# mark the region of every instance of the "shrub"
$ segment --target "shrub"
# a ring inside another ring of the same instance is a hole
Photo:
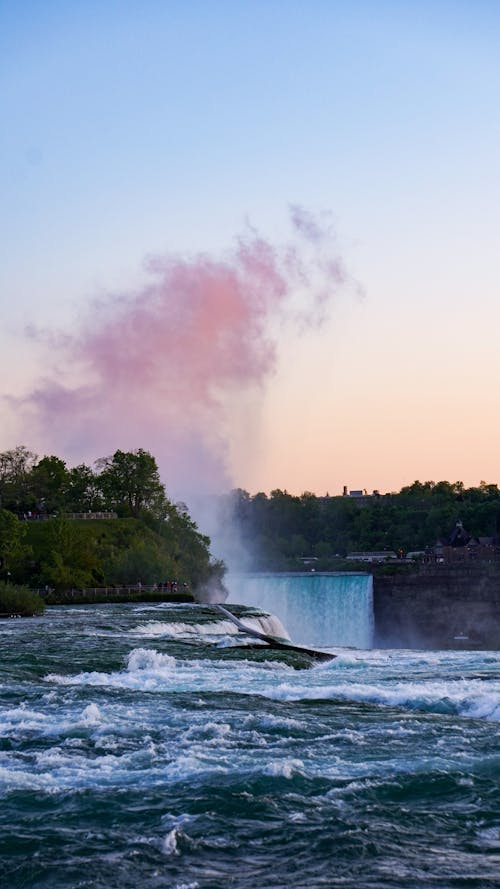
[[[45,606],[43,599],[37,594],[33,592],[27,587],[4,582],[0,580],[0,614],[5,615],[10,615],[31,616],[43,613]]]

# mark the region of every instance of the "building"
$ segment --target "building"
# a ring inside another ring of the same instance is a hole
[[[379,563],[398,560],[398,556],[395,551],[383,550],[385,551],[361,552],[349,552],[346,557],[348,560],[371,563]]]

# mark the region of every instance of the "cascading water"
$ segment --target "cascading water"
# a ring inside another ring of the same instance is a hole
[[[373,595],[372,578],[370,574],[303,572],[297,573],[277,573],[233,575],[229,578],[228,585],[230,592],[228,602],[254,606],[276,615],[285,626],[292,640],[298,644],[325,647],[336,645],[346,645],[361,648],[371,648],[373,638]]]
[[[0,691],[0,886],[28,889],[138,889],[207,889],[211,887],[285,889],[365,889],[498,887],[500,768],[497,745],[500,716],[500,655],[494,651],[338,650],[329,664],[252,643],[218,612],[200,604],[97,603],[93,605],[48,607],[44,616],[0,621],[2,680]],[[342,640],[342,595],[351,600],[351,621],[367,626],[369,577],[304,576],[248,579],[248,588],[261,589],[266,610],[274,609],[279,598],[268,591],[289,586],[288,600],[296,599],[300,619],[293,632],[302,639]],[[233,606],[241,621],[280,634],[274,621],[262,624],[263,613]]]

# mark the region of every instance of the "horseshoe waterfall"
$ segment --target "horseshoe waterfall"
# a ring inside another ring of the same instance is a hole
[[[236,575],[229,579],[229,601],[269,611],[280,619],[292,639],[299,644],[326,647],[333,645],[351,646],[364,649],[372,647],[373,638],[373,585],[372,576],[367,574],[301,572]]]

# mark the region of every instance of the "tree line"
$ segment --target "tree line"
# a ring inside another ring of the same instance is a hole
[[[159,516],[171,507],[161,480],[155,458],[148,452],[141,449],[131,452],[117,451],[111,456],[98,459],[93,468],[83,463],[73,468],[68,468],[64,460],[54,455],[41,458],[22,445],[13,449],[0,453],[0,507],[23,517],[39,515],[43,516],[57,513],[115,511],[122,517],[131,516],[138,519],[144,510]]]
[[[24,446],[0,453],[0,580],[10,579],[33,586],[76,587],[136,583],[158,583],[172,578],[194,589],[205,584],[220,583],[224,570],[222,563],[211,559],[209,538],[201,534],[184,504],[169,501],[154,457],[144,449],[128,452],[119,450],[89,466],[82,464],[70,469],[57,455],[38,457]],[[253,495],[239,488],[221,498],[223,523],[237,527],[251,556],[246,567],[256,570],[297,570],[305,559],[314,557],[320,570],[337,569],[350,552],[390,550],[403,553],[426,550],[449,536],[459,519],[470,534],[479,537],[500,535],[500,491],[495,483],[466,488],[462,482],[415,482],[395,493],[358,499],[347,496],[321,497],[307,491],[299,496],[278,489]],[[69,514],[115,512],[117,520],[69,521]],[[51,522],[23,520],[34,517],[52,517]]]
[[[0,579],[37,587],[49,586],[59,590],[103,585],[144,584],[164,583],[169,578],[194,590],[206,584],[220,583],[224,572],[224,564],[211,558],[209,538],[201,534],[184,504],[171,502],[160,479],[156,458],[143,449],[128,452],[117,450],[113,455],[98,459],[92,467],[83,463],[71,469],[60,457],[52,455],[40,458],[24,446],[0,453]],[[75,521],[68,519],[72,514],[116,513],[116,520]]]
[[[302,558],[318,558],[318,568],[334,568],[351,552],[389,550],[403,554],[413,551],[424,551],[450,535],[459,520],[474,537],[496,536],[500,534],[500,492],[496,484],[481,482],[479,486],[466,488],[462,482],[416,482],[404,487],[397,493],[366,497],[361,500],[347,496],[321,497],[307,491],[298,497],[278,488],[268,495],[262,492],[252,495],[241,489],[234,490],[224,501],[223,508],[227,522],[236,522],[251,553],[251,568],[263,570],[296,570]]]

